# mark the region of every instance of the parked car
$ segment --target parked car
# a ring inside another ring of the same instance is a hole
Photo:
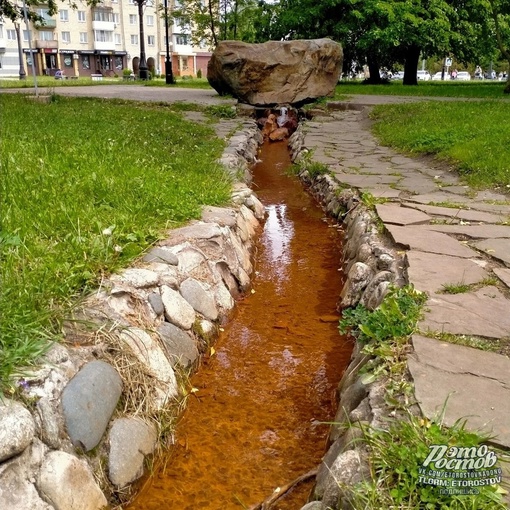
[[[471,80],[471,76],[469,72],[465,71],[459,71],[457,74],[456,80],[459,81],[469,81]]]
[[[64,71],[58,70],[55,73],[54,78],[57,80],[61,79],[65,79],[65,76]]]
[[[404,76],[404,71],[398,71],[392,74],[394,75],[391,76],[391,80],[403,80]]]
[[[417,73],[417,79],[420,81],[429,81],[431,78],[431,76],[429,72],[424,70],[418,70]]]
[[[445,72],[444,74],[444,78],[442,78],[442,72],[437,72],[431,77],[432,81],[439,81],[444,79],[446,82],[446,80],[450,80],[450,76],[449,74]]]

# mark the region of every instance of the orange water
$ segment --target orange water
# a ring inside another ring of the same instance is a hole
[[[129,509],[134,510],[230,510],[248,508],[270,496],[276,487],[286,484],[319,464],[324,453],[329,426],[323,423],[333,420],[336,402],[335,389],[350,358],[351,346],[338,332],[337,302],[342,283],[342,274],[338,271],[340,255],[340,237],[337,228],[325,221],[323,212],[303,189],[299,181],[284,172],[290,163],[285,142],[264,146],[260,155],[262,162],[255,166],[253,188],[267,209],[267,217],[257,245],[253,291],[238,303],[234,316],[216,343],[214,355],[205,361],[192,379],[192,385],[199,389],[188,402],[188,406],[177,427],[176,445],[169,453],[165,468],[156,473]],[[272,509],[296,510],[305,504],[313,481],[291,492]]]

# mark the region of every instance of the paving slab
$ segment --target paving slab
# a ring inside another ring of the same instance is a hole
[[[485,212],[459,208],[434,206],[419,204],[413,205],[409,204],[409,206],[417,209],[431,215],[460,219],[468,221],[495,224],[500,223],[504,220],[504,216],[502,216]]]
[[[459,420],[465,420],[471,430],[487,432],[493,436],[492,442],[506,448],[510,448],[510,359],[497,354],[463,346],[451,344],[415,335],[413,339],[414,353],[408,357],[408,366],[415,385],[415,395],[422,411],[429,419],[438,418],[444,414],[443,422],[448,426],[452,426]]]
[[[449,234],[454,234],[466,236],[475,239],[502,238],[510,238],[510,226],[494,225],[448,224],[432,224],[420,228],[432,230]]]
[[[488,254],[492,257],[502,262],[510,268],[510,239],[496,238],[498,239],[489,239],[473,243],[473,246],[483,251]]]
[[[510,269],[502,268],[494,268],[494,272],[503,282],[506,286],[510,288]]]
[[[461,258],[412,250],[406,254],[409,263],[408,274],[410,282],[419,290],[424,292],[435,293],[442,291],[445,285],[453,285],[462,284],[467,285],[480,282],[488,276],[488,272],[484,269],[485,261]]]
[[[406,249],[415,249],[425,252],[448,255],[457,257],[472,258],[476,256],[476,252],[465,246],[455,239],[443,233],[432,231],[428,231],[414,226],[402,227],[389,224],[385,226],[392,237],[395,243],[402,245]]]
[[[443,295],[434,294],[430,296],[425,306],[425,312],[423,320],[418,324],[420,330],[426,332],[441,332],[459,335],[467,335],[498,339],[510,337],[510,313],[509,300],[495,287],[489,286],[470,293],[450,295],[442,294]]]
[[[414,195],[409,197],[407,201],[423,204],[428,204],[430,205],[446,203],[451,204],[459,203],[460,204],[468,204],[472,201],[469,197],[460,195],[453,197],[452,194],[444,191],[437,191],[432,193],[423,193]]]
[[[402,226],[409,225],[428,224],[432,218],[429,215],[413,209],[403,207],[399,204],[376,204],[376,210],[380,219],[385,223],[389,223]]]

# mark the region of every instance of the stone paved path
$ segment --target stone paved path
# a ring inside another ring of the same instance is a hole
[[[346,109],[315,118],[305,124],[305,146],[313,151],[313,160],[327,164],[335,178],[339,181],[385,201],[376,205],[377,212],[391,238],[407,254],[409,280],[416,288],[430,294],[425,315],[419,326],[421,334],[413,337],[414,352],[409,359],[408,366],[414,380],[416,396],[425,415],[431,418],[439,416],[446,403],[444,422],[452,426],[456,420],[465,418],[470,429],[487,431],[496,436],[493,442],[510,449],[510,302],[510,194],[487,191],[475,192],[462,184],[456,175],[445,166],[417,158],[406,157],[379,145],[370,132],[366,110],[359,109],[364,98],[359,97]],[[472,337],[473,345],[490,344],[500,352],[496,353],[442,341],[453,338]],[[467,285],[464,292],[455,294],[444,291]],[[376,101],[367,100],[369,105],[384,102],[380,98]]]

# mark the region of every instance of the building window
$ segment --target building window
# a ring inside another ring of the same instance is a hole
[[[82,55],[82,65],[83,69],[90,69],[90,60],[88,55]]]
[[[147,14],[146,19],[147,26],[154,26],[154,16],[152,15],[148,15]]]
[[[115,69],[120,71],[121,70],[123,69],[123,58],[120,56],[116,56],[115,59]]]
[[[121,45],[122,43],[121,38],[121,34],[114,33],[114,41],[116,45]]]
[[[63,57],[64,66],[69,68],[72,67],[73,67],[73,59],[71,54],[65,54]]]
[[[49,15],[48,10],[49,9],[45,9],[41,8],[42,9],[36,9],[36,14],[38,14],[44,21],[48,22],[52,22],[54,21],[51,15]]]
[[[79,11],[77,12],[78,22],[84,23],[82,22],[86,22],[86,12],[84,11]]]
[[[68,10],[64,9],[65,10],[59,10],[59,15],[60,21],[67,22],[69,21],[69,15]]]
[[[111,11],[96,9],[95,11],[94,9],[93,19],[94,21],[109,22],[113,22],[113,16]]]
[[[183,71],[188,70],[188,57],[186,56],[179,56],[179,69]]]
[[[130,25],[136,25],[137,23],[137,15],[133,14],[130,14],[129,17],[129,21]]]
[[[80,43],[88,43],[88,33],[86,32],[80,32],[79,37],[80,35]]]
[[[31,31],[25,30],[23,30],[23,41],[27,41],[31,40],[32,36],[32,35]]]
[[[71,36],[69,31],[63,31],[61,34],[62,38],[62,42],[66,43],[70,43],[71,41]]]
[[[132,46],[133,45],[138,45],[138,35],[134,34],[132,34],[130,38]]]
[[[148,46],[154,46],[155,44],[155,36],[151,35],[147,36]]]
[[[181,45],[188,45],[189,43],[189,36],[186,34],[180,34],[176,35],[176,44]]]
[[[16,31],[13,29],[7,29],[7,40],[13,41],[17,40],[17,38]]]
[[[41,30],[39,32],[39,40],[44,41],[52,41],[54,40],[53,31]]]
[[[120,25],[120,14],[118,13],[113,13],[113,22],[118,25],[119,23]]]
[[[95,30],[94,33],[94,41],[97,42],[113,42],[113,32],[109,31],[101,30]]]
[[[128,4],[133,5],[135,4],[134,0],[128,0]]]

